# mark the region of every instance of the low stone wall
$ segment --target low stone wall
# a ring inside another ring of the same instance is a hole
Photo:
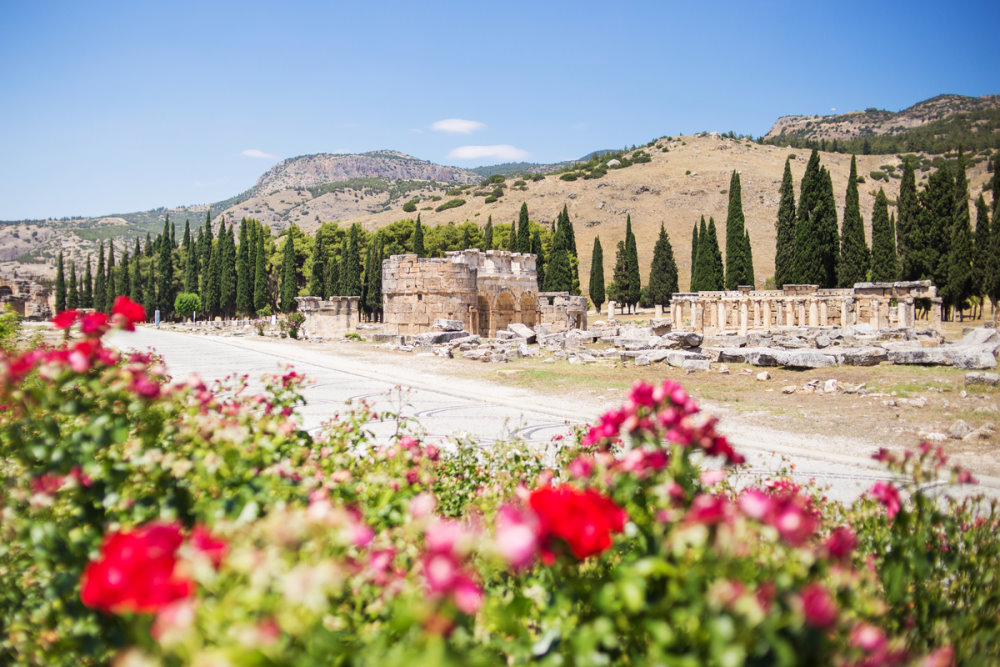
[[[324,300],[319,297],[308,296],[306,297],[296,297],[299,312],[305,316],[305,321],[300,330],[302,336],[308,338],[322,337],[327,338],[342,338],[345,334],[355,332],[359,319],[359,306],[360,296],[334,296]]]
[[[554,333],[568,331],[573,329],[584,330],[588,329],[587,310],[588,302],[586,296],[572,296],[567,292],[540,292],[539,297],[539,307],[542,325],[549,331]]]

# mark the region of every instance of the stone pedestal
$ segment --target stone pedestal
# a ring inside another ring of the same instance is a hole
[[[608,302],[607,309],[607,317],[609,321],[613,321],[615,318],[615,313],[616,305],[615,301],[612,300]]]

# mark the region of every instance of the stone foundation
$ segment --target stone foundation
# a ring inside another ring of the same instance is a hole
[[[8,305],[25,318],[29,320],[47,320],[53,316],[54,303],[54,294],[49,289],[29,280],[13,278],[0,278],[0,311]]]
[[[573,296],[566,292],[541,292],[539,296],[541,319],[542,325],[552,333],[568,331],[572,329],[587,330],[587,312],[588,302],[585,296]]]
[[[785,285],[782,290],[753,290],[748,287],[741,287],[735,291],[676,293],[669,304],[673,327],[711,334],[734,332],[744,335],[751,330],[769,330],[784,327],[822,327],[866,324],[877,330],[915,326],[916,319],[916,300],[927,300],[930,304],[930,327],[939,332],[941,323],[941,300],[930,280],[888,283],[859,283],[847,289],[820,289],[815,285]]]

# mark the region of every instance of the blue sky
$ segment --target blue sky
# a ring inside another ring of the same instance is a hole
[[[896,110],[941,93],[1000,94],[996,39],[1000,31],[1000,2],[911,2],[855,3],[797,2],[350,2],[0,2],[0,219],[93,215],[216,201],[242,192],[279,159],[315,152],[359,152],[391,147],[434,162],[470,167],[518,159],[546,162],[575,158],[596,149],[643,143],[658,136],[713,130],[762,135],[779,115],[826,113],[876,107]]]

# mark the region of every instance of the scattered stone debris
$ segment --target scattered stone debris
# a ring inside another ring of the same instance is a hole
[[[1000,386],[1000,374],[996,373],[980,372],[970,372],[965,375],[965,386],[973,385],[990,386],[994,387]]]
[[[766,371],[762,371],[756,374],[756,379],[759,381],[767,381],[771,379],[770,373]]]

